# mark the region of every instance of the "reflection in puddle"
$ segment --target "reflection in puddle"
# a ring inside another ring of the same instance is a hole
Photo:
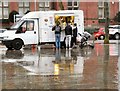
[[[120,57],[119,55],[118,62],[118,66],[117,64],[118,68],[118,88],[120,91]]]
[[[2,62],[0,62],[0,90],[2,91]],[[1,57],[1,56],[0,55],[0,57]]]
[[[118,44],[113,44],[109,46],[109,54],[112,56],[118,56],[118,53],[119,49],[117,48],[119,48]]]
[[[118,56],[119,54],[119,48],[120,50],[119,46],[120,46],[119,44],[111,44],[107,45],[99,44],[94,45],[97,46],[95,48],[97,56],[100,55],[106,54],[104,53],[105,49],[106,46],[106,48],[109,47],[108,49],[109,53],[109,56]]]
[[[6,53],[6,57],[9,58],[17,59],[21,59],[24,55],[21,50],[7,50]]]
[[[41,51],[36,51],[33,53],[32,51],[28,50],[20,51],[22,50],[17,51],[13,50],[7,50],[4,58],[3,59],[4,62],[16,62],[18,66],[19,65],[21,66],[30,72],[33,73],[40,75],[61,75],[78,74],[82,74],[83,70],[84,58],[79,56],[79,52],[70,50],[67,50],[55,51],[51,49],[52,50],[45,49],[41,49]]]
[[[78,56],[79,61],[78,63],[77,58],[71,56],[71,50],[66,50],[68,51],[58,51],[54,52],[53,56],[52,54],[48,55],[44,54],[39,54],[39,59],[38,61],[34,61],[34,64],[32,65],[27,66],[23,66],[26,70],[27,68],[27,70],[40,75],[62,75],[77,74],[82,74],[83,70],[83,62],[84,64],[83,58],[79,57]]]

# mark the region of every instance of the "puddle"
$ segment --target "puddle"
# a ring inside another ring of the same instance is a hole
[[[3,88],[14,89],[24,89],[24,87],[28,89],[32,88],[35,89],[63,89],[84,89],[84,88],[88,89],[92,88],[97,89],[117,89],[119,87],[119,71],[118,58],[119,54],[118,49],[119,51],[119,45],[115,44],[106,45],[100,44],[96,44],[94,49],[77,49],[69,50],[61,49],[61,51],[56,51],[52,49],[41,49],[39,52],[37,49],[34,51],[29,49],[25,49],[20,51],[10,51],[0,50],[1,52],[2,58],[1,56],[2,64],[2,75],[3,73],[2,84]],[[12,83],[11,85],[8,83]]]

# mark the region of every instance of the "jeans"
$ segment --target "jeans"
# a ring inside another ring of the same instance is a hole
[[[60,34],[55,34],[55,40],[56,48],[60,48],[60,44],[61,46],[60,41],[60,36],[61,38]]]
[[[71,35],[66,35],[66,48],[71,48]]]

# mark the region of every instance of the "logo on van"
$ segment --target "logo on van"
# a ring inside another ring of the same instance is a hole
[[[48,19],[44,19],[45,22],[48,22]]]

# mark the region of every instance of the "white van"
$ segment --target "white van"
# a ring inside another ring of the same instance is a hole
[[[12,49],[13,48],[17,50],[21,49],[23,45],[36,44],[55,43],[55,34],[53,30],[52,32],[52,28],[55,24],[55,22],[59,21],[62,28],[61,37],[61,46],[64,46],[65,44],[65,33],[64,29],[66,25],[66,22],[70,21],[71,23],[72,24],[77,23],[78,31],[78,33],[83,33],[84,31],[84,18],[83,11],[81,10],[65,10],[63,11],[37,11],[31,12],[25,15],[17,22],[12,26],[11,26],[10,30],[8,30],[4,32],[4,36],[2,42],[8,49]]]

